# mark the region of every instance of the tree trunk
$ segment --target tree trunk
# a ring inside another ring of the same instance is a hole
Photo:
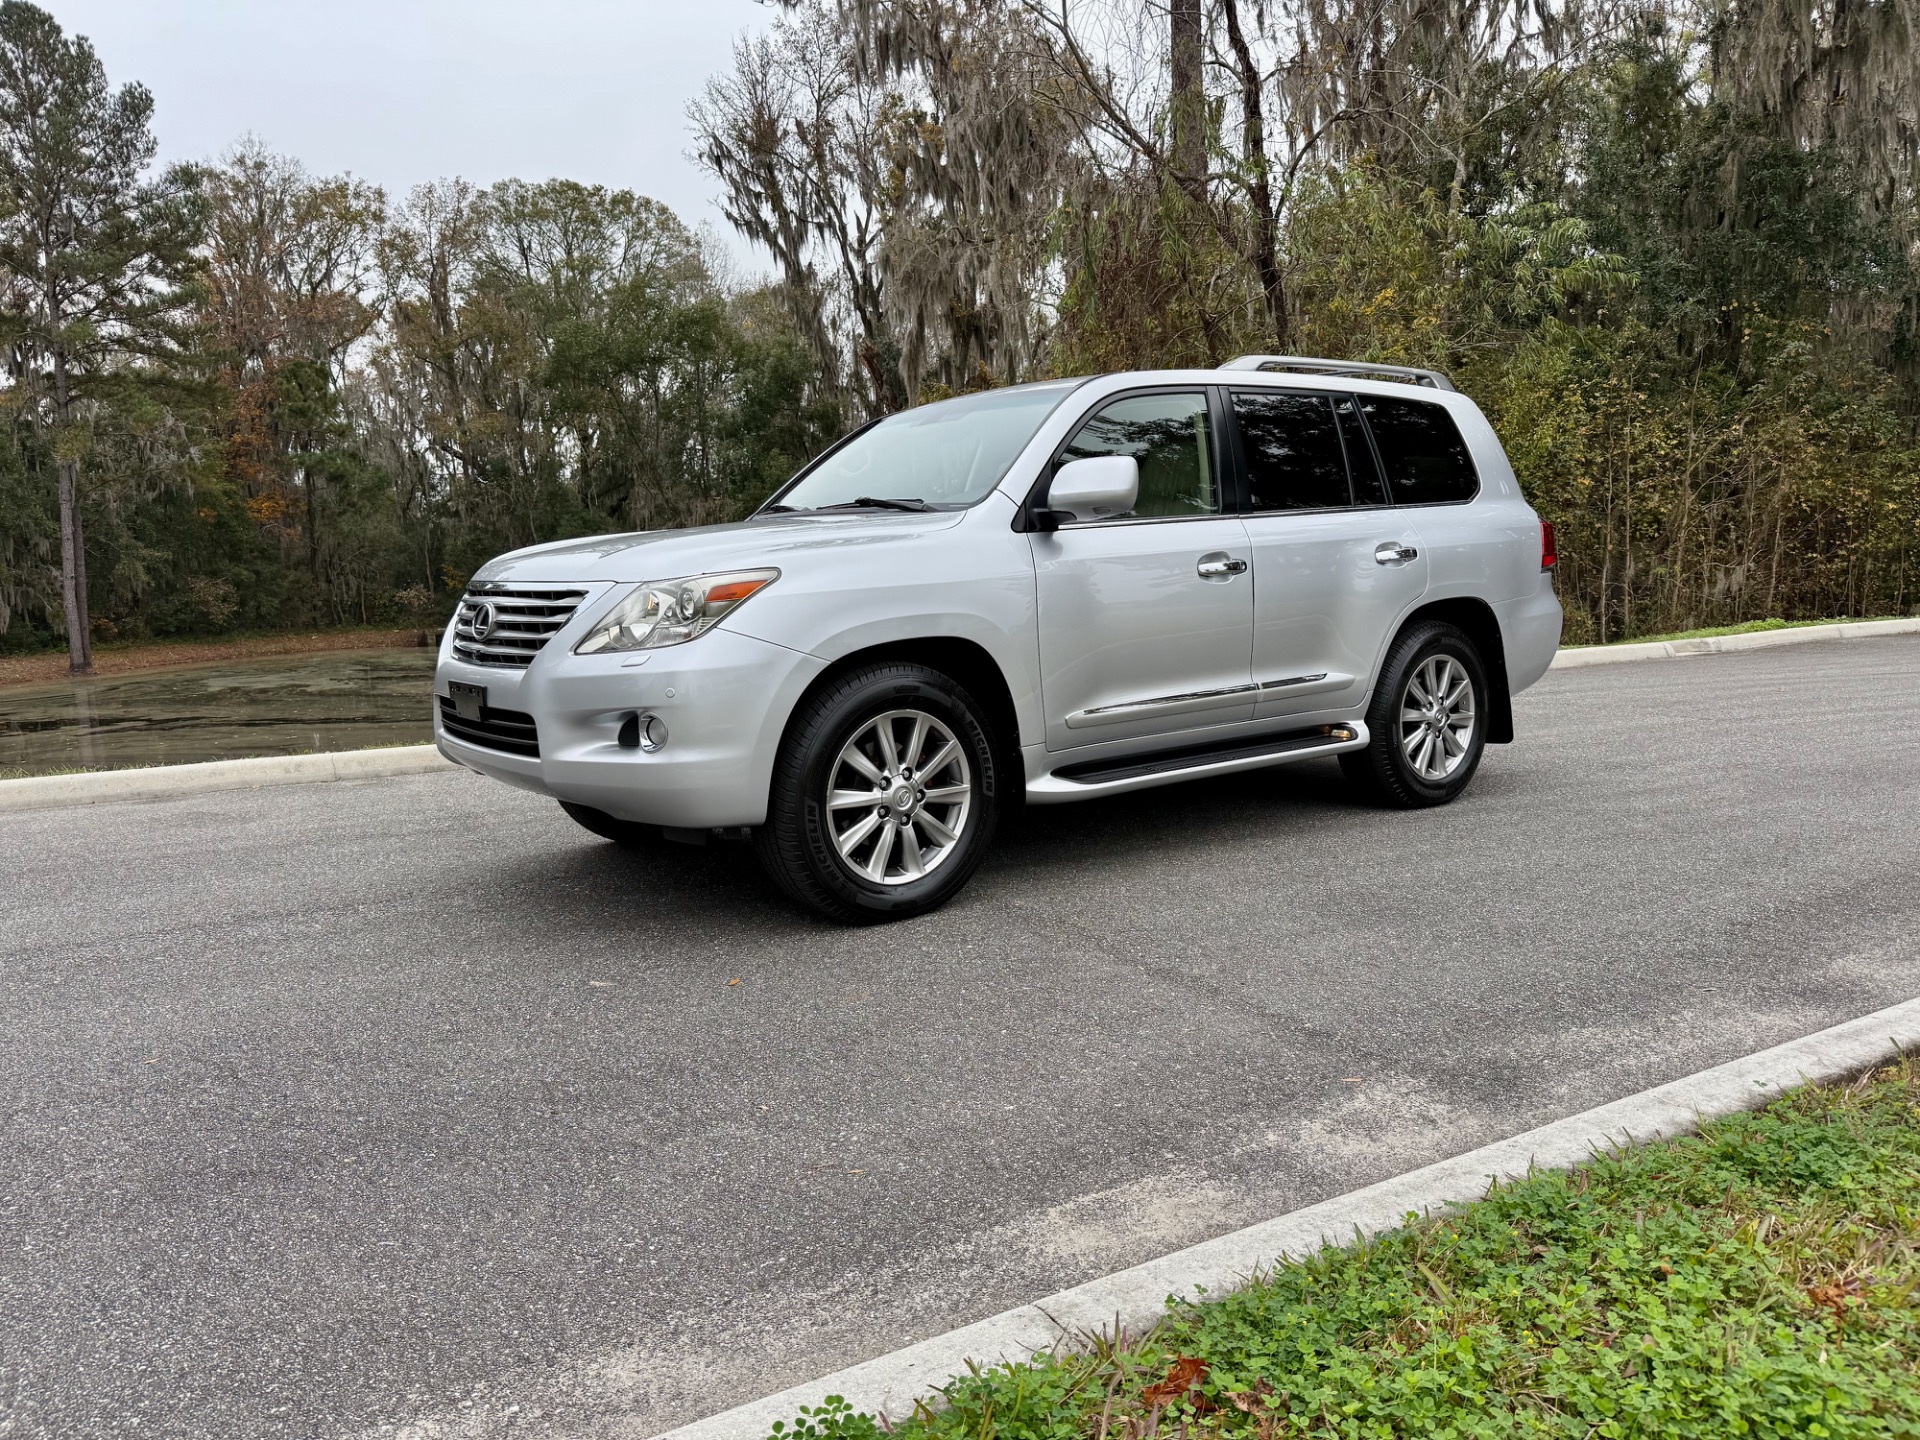
[[[1172,167],[1176,183],[1196,202],[1204,202],[1206,190],[1207,152],[1206,115],[1203,74],[1203,39],[1202,0],[1170,0],[1170,119]]]
[[[1241,88],[1243,162],[1247,167],[1254,228],[1252,260],[1260,280],[1277,351],[1284,354],[1289,345],[1289,327],[1284,279],[1278,260],[1278,224],[1265,145],[1262,76],[1240,25],[1237,0],[1225,0],[1222,10]]]
[[[79,508],[77,460],[69,458],[57,462],[61,542],[63,600],[69,644],[70,674],[91,675],[92,669],[83,523]],[[65,355],[57,349],[54,354],[54,400],[59,434],[62,440],[71,409]]]

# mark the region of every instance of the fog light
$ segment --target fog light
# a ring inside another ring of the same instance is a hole
[[[658,715],[648,714],[637,718],[637,741],[639,749],[649,753],[658,751],[666,743],[668,736],[667,726]]]

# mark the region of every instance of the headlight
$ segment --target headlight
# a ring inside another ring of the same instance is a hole
[[[741,603],[780,577],[777,569],[761,569],[645,583],[597,622],[593,630],[574,647],[574,653],[584,654],[651,649],[683,643],[705,633]]]

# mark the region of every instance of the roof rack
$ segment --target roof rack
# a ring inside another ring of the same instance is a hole
[[[1339,376],[1376,376],[1403,380],[1444,391],[1453,391],[1455,387],[1445,375],[1437,371],[1405,366],[1278,355],[1243,355],[1220,365],[1221,370],[1291,370]]]

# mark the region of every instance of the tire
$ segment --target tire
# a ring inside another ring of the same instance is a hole
[[[1350,783],[1369,801],[1392,808],[1411,809],[1448,804],[1466,789],[1483,754],[1490,696],[1483,664],[1472,641],[1456,626],[1431,620],[1408,628],[1391,646],[1366,716],[1371,741],[1366,749],[1340,755],[1342,769]],[[1437,679],[1454,699],[1444,704],[1434,704]]]
[[[883,661],[840,676],[803,703],[790,722],[774,767],[767,821],[753,832],[756,849],[769,876],[793,900],[825,916],[848,923],[874,923],[924,914],[942,905],[963,887],[988,851],[999,820],[1000,771],[982,709],[955,680],[925,665]]]
[[[562,800],[560,807],[571,819],[592,833],[628,849],[650,849],[665,844],[659,827],[619,819],[597,809]]]

